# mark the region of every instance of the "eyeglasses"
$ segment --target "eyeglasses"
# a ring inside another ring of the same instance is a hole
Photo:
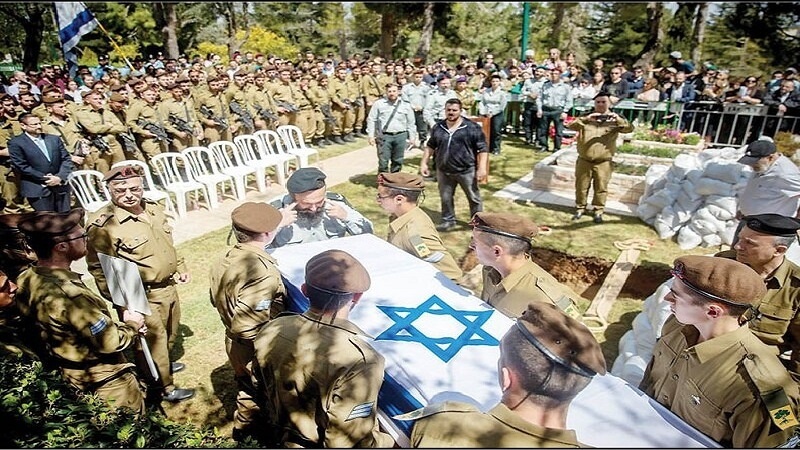
[[[746,80],[746,83],[754,83],[757,81],[753,79],[748,79],[750,80]]]
[[[129,191],[133,194],[138,194],[143,192],[143,188],[141,187],[130,187],[128,188],[114,188],[113,187],[112,192],[117,195],[123,195],[128,191]]]
[[[86,232],[82,233],[82,234],[71,238],[65,239],[62,241],[60,242],[67,242],[80,239],[86,239],[88,238],[88,234]]]

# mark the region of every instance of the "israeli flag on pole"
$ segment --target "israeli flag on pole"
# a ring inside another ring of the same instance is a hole
[[[69,68],[70,78],[74,78],[77,72],[78,62],[77,54],[75,48],[82,37],[95,29],[99,25],[94,16],[86,7],[83,2],[54,2],[59,32],[59,37],[62,44],[62,49]]]

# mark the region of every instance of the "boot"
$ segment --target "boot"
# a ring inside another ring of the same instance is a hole
[[[316,147],[323,147],[327,144],[324,143],[322,138],[318,138],[313,140],[312,145]]]
[[[346,144],[346,143],[339,134],[332,137],[332,142],[336,144],[342,145]]]
[[[344,141],[347,142],[355,142],[355,138],[353,137],[352,133],[347,133],[343,138]]]

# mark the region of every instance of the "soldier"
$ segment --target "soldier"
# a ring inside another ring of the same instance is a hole
[[[125,309],[122,313],[122,321],[114,321],[104,299],[96,294],[83,283],[79,274],[70,270],[70,264],[86,255],[86,233],[81,224],[84,214],[83,209],[77,208],[65,213],[37,212],[20,221],[19,225],[38,258],[37,264],[19,275],[17,299],[21,313],[29,320],[35,323],[52,363],[59,368],[64,379],[83,391],[96,393],[115,407],[127,407],[140,413],[144,412],[144,397],[132,365],[125,360],[122,351],[131,346],[138,333],[147,331],[143,314]]]
[[[455,89],[456,97],[461,100],[463,109],[468,113],[472,111],[476,103],[475,93],[467,87],[467,81],[465,76],[458,76],[455,81]]]
[[[390,436],[378,430],[376,399],[384,377],[384,358],[368,344],[366,334],[348,319],[349,313],[370,285],[370,277],[363,265],[349,254],[340,250],[328,250],[311,258],[305,266],[305,282],[300,288],[309,299],[310,307],[303,315],[293,314],[282,315],[266,324],[256,336],[254,368],[259,390],[265,396],[263,412],[266,416],[266,429],[273,433],[271,444],[278,446],[311,448],[324,447],[391,447],[394,442]]]
[[[84,163],[89,150],[89,142],[81,137],[76,126],[74,121],[70,118],[64,98],[47,97],[42,101],[46,108],[46,115],[42,122],[42,133],[60,136],[65,147],[70,154],[71,159],[76,168],[82,167]]]
[[[381,75],[381,64],[371,64],[369,73],[364,73],[361,79],[361,88],[365,102],[365,106],[367,110],[367,116],[369,111],[375,102],[385,94],[385,85],[381,85],[378,77]]]
[[[347,73],[347,68],[341,67],[336,70],[336,76],[330,81],[329,90],[331,94],[331,98],[333,114],[336,119],[336,125],[334,128],[332,142],[339,144],[343,144],[356,141],[351,135],[355,119],[355,115],[353,107],[353,99],[350,95],[355,94],[352,89],[348,84]]]
[[[200,96],[196,100],[196,113],[199,120],[203,125],[203,134],[207,142],[216,142],[221,140],[232,141],[232,134],[233,128],[229,121],[229,106],[225,101],[223,90],[222,80],[225,76],[221,76],[209,78],[207,81],[209,92]]]
[[[269,93],[267,87],[267,76],[262,72],[254,74],[254,88],[251,95],[251,103],[256,110],[258,119],[256,122],[257,129],[262,129],[277,130],[278,122],[277,106]]]
[[[269,92],[276,103],[279,118],[278,125],[295,125],[297,122],[296,111],[297,113],[297,96],[296,89],[291,80],[292,70],[288,67],[280,70],[280,76],[279,80],[272,88]]]
[[[165,118],[164,127],[167,132],[172,138],[169,148],[170,151],[179,152],[185,148],[198,145],[203,132],[191,99],[184,98],[184,90],[182,86],[176,82],[168,86],[169,97],[162,101],[158,109],[160,117]]]
[[[676,258],[672,272],[674,281],[665,299],[674,313],[664,324],[639,388],[690,425],[726,447],[775,447],[786,442],[794,434],[798,424],[796,417],[799,388],[779,360],[773,347],[763,343],[750,330],[742,316],[764,296],[766,289],[762,278],[749,267],[736,261],[709,256],[690,255]]]
[[[122,147],[117,138],[119,134],[128,132],[128,128],[106,106],[105,96],[96,91],[90,91],[83,96],[84,102],[87,106],[75,112],[75,120],[82,137],[87,139],[91,144],[84,166],[103,172],[108,170],[114,163],[122,161],[126,158]]]
[[[27,243],[24,234],[20,231],[17,223],[31,213],[24,213],[22,214],[0,214],[0,268],[12,281],[16,281],[20,273],[27,268],[33,265],[36,261],[36,255]]]
[[[172,239],[172,227],[168,224],[165,211],[158,203],[143,199],[143,174],[140,167],[124,165],[115,168],[106,173],[104,178],[111,196],[111,203],[93,213],[88,220],[88,245],[87,263],[101,293],[110,299],[107,283],[97,253],[118,257],[137,264],[150,306],[153,313],[145,318],[147,342],[160,375],[160,385],[155,387],[162,391],[164,400],[175,402],[191,398],[195,390],[176,388],[173,382],[173,373],[185,369],[185,364],[176,362],[170,363],[169,355],[177,335],[181,316],[181,311],[176,284],[188,283],[191,279],[182,259],[178,258]],[[140,353],[137,351],[137,363],[143,372],[148,372]]]
[[[124,151],[126,159],[146,162],[145,158],[140,149],[133,134],[126,125],[126,132],[117,134],[115,138],[122,147]],[[108,100],[108,108],[119,120],[123,124],[127,124],[128,108],[128,102],[127,97],[119,92],[113,92]],[[137,104],[142,107],[142,101],[136,98]],[[141,107],[137,110],[142,111]]]
[[[233,127],[232,132],[233,136],[252,134],[255,130],[255,122],[256,112],[246,94],[247,74],[242,67],[234,73],[234,83],[230,84],[224,93],[226,102],[229,106],[231,115],[230,118]],[[234,113],[235,108],[240,113]]]
[[[238,386],[237,409],[234,415],[233,437],[239,441],[245,433],[255,431],[250,429],[259,410],[254,399],[256,395],[252,380],[252,363],[254,355],[253,341],[261,328],[285,309],[284,301],[286,292],[276,261],[263,249],[274,239],[283,216],[272,206],[262,203],[247,202],[234,209],[231,215],[232,232],[238,243],[225,253],[212,268],[210,276],[210,290],[212,303],[216,308],[225,327],[225,348]]]
[[[540,302],[549,303],[557,306],[572,318],[579,319],[580,315],[576,303],[580,296],[559,282],[551,275],[531,260],[532,245],[531,240],[538,232],[538,225],[525,217],[510,213],[497,213],[477,212],[470,223],[473,228],[470,248],[474,251],[479,262],[484,265],[482,299],[510,318],[515,318],[522,314],[530,302]]]
[[[391,83],[385,86],[386,96],[379,99],[372,105],[367,122],[367,133],[370,145],[377,145],[378,167],[379,172],[401,172],[404,161],[405,150],[411,146],[419,145],[416,139],[417,134],[413,110],[409,103],[402,101],[399,97],[400,88],[397,84]]]
[[[327,192],[325,181],[326,175],[316,167],[305,167],[294,171],[285,184],[289,194],[271,204],[282,211],[283,218],[280,231],[270,247],[275,248],[285,245],[318,241],[373,232],[373,226],[371,222],[352,207],[343,195]]]
[[[573,399],[588,386],[595,374],[606,374],[606,363],[599,344],[590,331],[581,323],[565,315],[554,305],[532,302],[501,339],[498,366],[498,377],[502,392],[501,401],[485,414],[472,404],[449,402],[429,406],[394,418],[402,420],[416,420],[410,439],[412,447],[508,448],[513,447],[541,448],[554,447],[585,447],[577,438],[575,431],[567,428],[568,409]]]
[[[169,143],[164,126],[164,119],[158,112],[158,94],[155,88],[148,88],[141,93],[141,97],[144,102],[143,106],[133,111],[129,110],[126,116],[127,121],[126,124],[134,135],[138,146],[141,150],[145,158],[148,162],[155,156],[167,150],[167,147]]]
[[[740,237],[731,250],[718,253],[717,256],[733,259],[747,265],[757,272],[763,279],[767,292],[757,307],[757,313],[749,323],[750,330],[766,344],[777,346],[781,352],[790,352],[789,359],[780,359],[788,369],[795,380],[800,381],[800,330],[796,325],[800,308],[800,267],[786,257],[787,250],[797,239],[797,232],[800,228],[800,220],[776,214],[760,214],[743,218],[744,226],[739,234]]]
[[[390,214],[390,220],[387,241],[410,254],[430,263],[449,278],[457,283],[462,276],[462,272],[455,260],[444,245],[431,219],[418,205],[418,200],[424,189],[424,181],[420,175],[399,172],[397,173],[379,173],[376,199],[381,208]]]
[[[24,323],[21,319],[16,306],[15,298],[18,287],[12,279],[0,269],[0,355],[7,359],[12,356],[29,360],[38,360],[39,358],[33,349],[30,348],[30,344],[25,337]]]
[[[315,104],[315,130],[312,142],[314,146],[324,147],[333,143],[327,139],[332,133],[336,120],[332,113],[331,104],[331,96],[328,89],[329,85],[329,78],[325,75],[318,75],[316,85],[310,88],[310,95],[313,99]]]
[[[366,127],[365,120],[369,112],[364,99],[362,76],[362,68],[359,65],[351,70],[347,83],[351,92],[350,96],[354,99],[352,104],[354,116],[353,135],[352,137],[357,138],[366,136],[365,127]]]
[[[20,181],[18,176],[12,168],[8,148],[8,141],[13,137],[23,132],[14,113],[14,101],[12,97],[6,94],[0,94],[0,206],[2,206],[0,212],[7,213],[19,213],[32,210],[20,193],[19,185]]]

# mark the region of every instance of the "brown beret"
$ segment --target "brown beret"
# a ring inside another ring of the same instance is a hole
[[[53,84],[45,84],[41,89],[41,93],[44,94],[50,92],[56,91],[60,94],[61,92],[59,88]]]
[[[310,258],[305,267],[305,281],[308,285],[320,290],[336,293],[364,293],[370,286],[370,277],[365,267],[350,254],[341,250],[327,250]]]
[[[599,344],[589,329],[582,323],[566,315],[557,306],[543,302],[532,302],[517,321],[514,326],[527,340],[550,360],[570,371],[589,378],[597,374],[605,375],[606,371],[606,363]]]
[[[128,79],[127,85],[131,86],[132,87],[136,85],[141,83],[145,83],[146,85],[146,81],[142,78],[133,78],[129,80]]]
[[[385,187],[414,191],[420,191],[424,190],[424,180],[420,175],[400,172],[392,173],[384,172],[378,174],[378,185],[387,186]]]
[[[180,83],[187,82],[191,82],[191,79],[185,74],[181,74],[176,80],[176,82]]]
[[[109,98],[110,101],[121,102],[126,102],[129,100],[124,96],[122,95],[117,92],[113,92]]]
[[[65,99],[61,96],[54,96],[48,95],[43,97],[42,102],[44,104],[48,104],[63,103]]]
[[[122,180],[137,177],[142,177],[144,174],[142,168],[138,166],[132,165],[122,165],[111,169],[105,173],[103,181],[107,182],[117,180]]]
[[[182,89],[182,86],[179,84],[175,82],[173,82],[166,86],[167,91],[168,90],[172,90],[178,88],[178,89]]]
[[[273,71],[277,70],[277,67],[274,65],[267,65],[264,69],[264,70],[269,71]]]
[[[286,186],[289,193],[300,193],[319,189],[325,186],[326,175],[319,169],[315,167],[305,167],[294,171],[287,181]]]
[[[470,224],[478,230],[498,235],[518,239],[530,243],[530,241],[538,232],[538,226],[531,220],[525,217],[511,213],[500,213],[478,212],[473,217]]]
[[[757,304],[766,293],[765,284],[761,276],[748,266],[732,259],[711,256],[690,255],[677,258],[671,273],[692,290],[710,299],[739,306],[749,306]]]
[[[126,90],[126,85],[122,83],[117,83],[119,84],[112,85],[110,89],[112,92],[116,92]]]
[[[50,211],[38,211],[30,214],[18,222],[18,229],[30,237],[35,238],[38,236],[61,236],[66,234],[76,227],[81,225],[85,212],[83,208],[75,208],[70,211],[62,213]]]
[[[0,214],[0,229],[17,229],[19,222],[36,213],[33,212],[29,212],[27,213],[20,213],[4,214]]]
[[[236,228],[245,231],[255,233],[267,233],[275,230],[282,219],[282,215],[277,209],[270,205],[265,203],[246,202],[234,209],[231,214],[232,225]]]

